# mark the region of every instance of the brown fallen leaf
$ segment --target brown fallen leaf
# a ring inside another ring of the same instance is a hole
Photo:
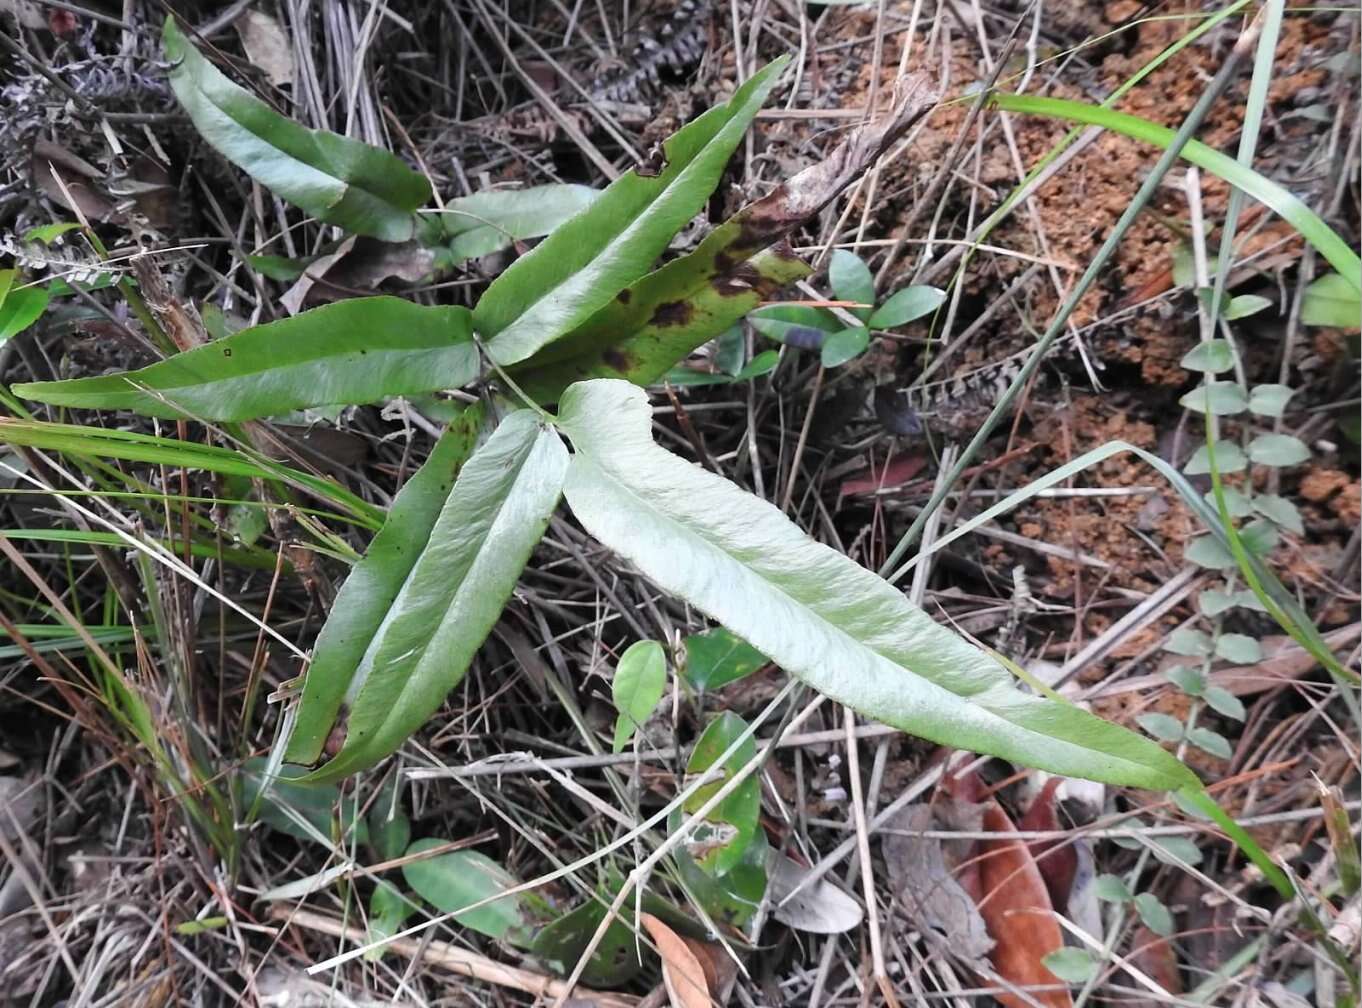
[[[926,466],[926,456],[918,454],[897,456],[882,467],[873,465],[847,478],[841,483],[839,491],[840,496],[863,494],[873,494],[881,490],[899,487],[917,475]]]
[[[641,914],[640,920],[655,944],[662,962],[663,981],[670,999],[671,1008],[711,1008],[711,998],[704,966],[686,941],[659,919],[649,914]]]
[[[1045,882],[1025,841],[1007,835],[1017,830],[998,801],[990,798],[983,803],[982,828],[997,838],[980,841],[978,849],[979,886],[978,909],[995,944],[989,957],[998,975],[1019,988],[1053,987],[1060,982],[1042,963],[1045,956],[1064,947],[1063,939]],[[1030,1000],[1008,993],[998,993],[995,998],[1007,1008],[1033,1008],[1035,1003],[1051,1008],[1071,1008],[1072,1001],[1067,988],[1028,991]],[[955,797],[982,797],[983,786],[976,774],[945,776],[942,789]]]
[[[62,146],[40,137],[34,143],[30,164],[31,173],[34,184],[55,203],[77,212],[88,220],[102,222],[107,220],[115,213],[115,204],[93,185],[93,181],[104,177],[102,172]]]
[[[1171,995],[1181,994],[1183,990],[1177,955],[1170,941],[1142,925],[1131,935],[1129,957],[1131,964],[1157,983]],[[1165,1002],[1151,998],[1135,998],[1130,1004],[1132,1008],[1152,1008]]]
[[[258,10],[246,9],[233,24],[241,39],[242,45],[250,62],[261,69],[274,86],[293,85],[295,78],[295,64],[292,44],[286,31],[274,17]]]
[[[1053,908],[1067,908],[1078,866],[1078,856],[1073,844],[1062,840],[1034,840],[1029,842],[1029,847],[1049,893]],[[1056,792],[1063,783],[1063,777],[1050,777],[1017,825],[1022,832],[1060,831],[1061,827],[1056,812]]]

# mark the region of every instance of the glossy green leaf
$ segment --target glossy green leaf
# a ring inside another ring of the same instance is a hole
[[[651,414],[644,391],[621,381],[590,381],[573,386],[564,398],[559,421],[575,448],[564,491],[575,515],[598,540],[627,558],[656,583],[700,609],[809,684],[866,715],[940,743],[999,756],[1061,774],[1153,788],[1195,784],[1192,773],[1150,741],[1064,703],[1022,693],[997,662],[911,605],[901,592],[841,554],[810,539],[774,507],[658,447],[651,439]]]
[[[1279,417],[1284,413],[1286,404],[1294,394],[1294,390],[1287,386],[1279,384],[1264,384],[1253,386],[1250,392],[1249,409],[1258,416]]]
[[[584,185],[555,183],[521,189],[489,190],[447,200],[441,210],[427,211],[426,216],[436,222],[446,243],[449,265],[492,253],[511,246],[515,241],[542,237],[592,204],[600,194],[598,190]]]
[[[324,738],[335,718],[330,716],[338,681],[343,697],[341,717],[346,719],[346,740],[336,757],[312,774],[311,780],[330,781],[367,768],[396,750],[439,706],[463,677],[479,647],[492,628],[553,511],[561,491],[568,455],[556,432],[543,427],[534,411],[522,410],[505,417],[490,438],[462,466],[421,551],[404,578],[390,606],[382,608],[393,581],[376,575],[372,609],[347,608],[346,617],[355,628],[335,632],[337,656],[318,671],[309,670],[299,722],[307,718],[308,734],[300,744],[312,752],[318,735]],[[323,677],[314,694],[326,697],[319,715],[307,710],[312,675]],[[405,532],[392,544],[408,550],[415,545]],[[423,512],[430,505],[423,489],[418,507]],[[378,626],[366,641],[363,633],[378,617]]]
[[[1214,458],[1216,470],[1221,473],[1229,473],[1242,472],[1247,466],[1248,458],[1235,442],[1227,441],[1220,441],[1215,446]],[[1193,454],[1182,470],[1189,475],[1207,474],[1211,472],[1211,457],[1207,446],[1203,443]]]
[[[0,344],[4,343],[36,322],[46,309],[49,302],[49,292],[39,286],[19,289],[9,289],[0,303]],[[0,272],[14,274],[9,270]]]
[[[911,322],[935,311],[945,300],[945,292],[935,287],[916,285],[898,290],[873,312],[867,324],[871,329],[891,329]]]
[[[767,657],[723,627],[717,627],[704,633],[688,636],[684,641],[686,660],[683,674],[686,680],[698,690],[714,690],[739,680],[755,672],[768,663]]]
[[[76,455],[144,462],[267,480],[278,479],[346,509],[365,523],[378,528],[384,512],[331,481],[247,455],[241,451],[150,435],[107,428],[0,418],[0,444],[33,447]]]
[[[430,198],[430,187],[425,178],[387,151],[330,132],[306,128],[274,112],[269,106],[226,78],[189,43],[172,17],[165,19],[163,42],[172,90],[204,139],[224,156],[276,194],[316,218],[359,234],[396,242],[408,240],[414,234],[414,212]]]
[[[686,842],[688,852],[700,867],[713,876],[723,875],[738,865],[757,832],[761,803],[760,777],[752,773],[699,824],[693,828]],[[715,766],[719,758],[748,727],[742,718],[727,710],[711,721],[695,746],[687,764],[687,775],[697,775]],[[699,809],[725,784],[726,780],[756,755],[755,743],[749,736],[722,765],[726,772],[710,783],[700,788],[683,803],[681,812],[687,815]]]
[[[1186,409],[1201,413],[1211,413],[1217,415],[1233,415],[1245,410],[1248,404],[1246,396],[1238,384],[1232,381],[1212,381],[1203,384],[1183,395],[1178,402]]]
[[[464,849],[413,860],[402,867],[406,884],[418,895],[443,913],[451,913],[458,923],[495,939],[508,941],[514,944],[525,944],[532,934],[527,902],[523,894],[514,894],[463,913],[458,911],[519,885],[519,881],[496,862],[477,851]],[[407,852],[410,857],[446,845],[446,840],[427,838],[413,842]]]
[[[1299,464],[1310,459],[1310,449],[1299,439],[1290,435],[1267,433],[1258,435],[1250,441],[1248,453],[1250,460],[1256,464],[1278,467],[1284,467]]]
[[[1357,287],[1338,273],[1327,273],[1314,281],[1305,289],[1301,312],[1301,321],[1308,325],[1357,329],[1362,322],[1362,308]]]
[[[637,641],[624,652],[615,671],[612,687],[612,698],[618,713],[613,742],[612,751],[619,754],[636,731],[650,716],[664,694],[666,683],[666,658],[662,646],[655,641]]]
[[[1234,355],[1228,342],[1221,338],[1199,343],[1185,354],[1180,363],[1184,369],[1212,373],[1221,373],[1232,369],[1234,365]]]
[[[315,764],[332,729],[353,675],[426,547],[460,469],[472,453],[484,419],[481,406],[468,409],[437,442],[426,462],[411,476],[395,496],[384,523],[361,560],[353,565],[317,638],[306,675],[301,700],[284,758],[294,763]]]
[[[372,403],[388,397],[461,387],[478,376],[480,364],[466,309],[456,306],[423,306],[393,296],[348,299],[313,309],[299,315],[247,329],[135,371],[99,377],[14,385],[15,394],[51,404],[94,409],[127,410],[157,417],[235,421],[267,417],[311,406]]]
[[[1344,282],[1355,292],[1362,290],[1362,261],[1350,245],[1299,199],[1277,184],[1226,155],[1196,140],[1191,140],[1182,147],[1181,157],[1228,182],[1271,209],[1297,229],[1344,278]],[[1072,100],[995,92],[989,97],[992,103],[1008,111],[1046,116],[1092,124],[1165,149],[1169,147],[1175,135],[1173,130],[1129,114]],[[1358,316],[1354,310],[1351,325],[1357,326]]]
[[[836,249],[832,254],[829,265],[829,283],[837,299],[859,303],[866,307],[849,309],[864,322],[873,312],[876,296],[874,280],[869,268],[861,257],[848,250]]]
[[[837,367],[857,357],[868,348],[870,337],[870,330],[863,326],[844,329],[831,335],[826,339],[821,349],[820,360],[825,368]]]
[[[576,328],[647,272],[675,234],[699,211],[714,190],[731,155],[789,57],[775,61],[746,81],[727,104],[709,110],[670,137],[663,145],[664,166],[653,175],[631,170],[612,183],[591,206],[567,221],[530,252],[516,261],[491,284],[474,309],[474,322],[492,357],[503,366],[524,360],[543,347]]]

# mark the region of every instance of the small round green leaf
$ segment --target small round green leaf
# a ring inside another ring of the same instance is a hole
[[[1214,452],[1215,469],[1221,473],[1234,473],[1243,471],[1247,465],[1247,459],[1244,453],[1235,442],[1221,441],[1215,445]],[[1210,450],[1208,445],[1203,444],[1193,454],[1182,470],[1189,475],[1198,475],[1207,474],[1212,471]]]
[[[1261,660],[1262,654],[1261,648],[1257,640],[1244,634],[1232,633],[1224,633],[1217,639],[1215,651],[1216,655],[1223,659],[1241,664],[1251,664]]]
[[[922,317],[932,312],[945,301],[945,291],[929,286],[915,285],[900,290],[887,299],[871,316],[867,324],[873,329],[891,329]]]
[[[841,330],[827,337],[821,349],[821,362],[825,368],[837,367],[855,358],[865,351],[869,344],[870,330],[862,325]]]
[[[1272,305],[1272,301],[1264,296],[1248,294],[1232,297],[1223,317],[1228,321],[1233,321],[1251,316],[1264,310]]]
[[[1098,963],[1087,949],[1065,947],[1054,951],[1044,956],[1042,961],[1046,968],[1057,978],[1070,984],[1079,984],[1087,982],[1096,972]]]
[[[1242,702],[1232,693],[1223,687],[1215,685],[1208,685],[1203,693],[1202,698],[1208,706],[1223,716],[1236,720],[1242,721],[1246,715],[1246,710]]]
[[[1184,724],[1176,718],[1166,714],[1155,712],[1140,715],[1136,720],[1139,725],[1152,736],[1162,741],[1173,742],[1181,740],[1184,734]]]
[[[1182,692],[1190,696],[1200,696],[1205,687],[1205,678],[1200,670],[1188,666],[1178,665],[1167,669],[1164,676]]]
[[[1185,864],[1194,866],[1200,863],[1202,859],[1201,851],[1191,839],[1179,836],[1158,836],[1149,838],[1152,852],[1157,859],[1171,865]]]
[[[1138,894],[1134,900],[1134,905],[1141,920],[1149,929],[1160,936],[1167,937],[1173,933],[1175,925],[1171,913],[1163,903],[1154,895],[1146,892]]]
[[[1259,435],[1249,443],[1249,456],[1253,463],[1275,467],[1283,467],[1295,465],[1307,461],[1310,457],[1309,448],[1299,439],[1289,435],[1268,433]]]
[[[1222,339],[1214,339],[1200,343],[1185,354],[1180,363],[1184,369],[1209,373],[1219,373],[1231,370],[1234,365],[1234,354],[1228,342]]]
[[[1232,755],[1232,747],[1226,738],[1220,734],[1210,729],[1202,727],[1196,727],[1187,733],[1187,741],[1206,752],[1219,758],[1228,760]]]
[[[663,696],[666,683],[666,659],[662,645],[655,641],[637,641],[624,652],[616,669],[612,685],[612,698],[618,713],[613,742],[613,752],[620,753],[634,733],[649,717]]]
[[[1279,384],[1263,384],[1254,386],[1250,391],[1249,408],[1255,414],[1274,418],[1282,416],[1287,403],[1294,394],[1294,390],[1288,386]]]
[[[1242,518],[1253,514],[1253,508],[1249,497],[1233,486],[1223,486],[1222,491],[1230,518]],[[1203,498],[1218,515],[1219,510],[1214,491],[1207,491]]]
[[[1208,656],[1212,653],[1213,645],[1208,635],[1200,631],[1187,627],[1180,627],[1170,633],[1168,638],[1164,645],[1164,650],[1180,655],[1192,657],[1203,657]]]
[[[1184,394],[1179,401],[1184,408],[1195,412],[1219,415],[1232,415],[1244,411],[1248,406],[1247,398],[1238,384],[1232,381],[1210,381]]]
[[[1244,526],[1240,531],[1240,539],[1247,550],[1259,557],[1265,557],[1275,548],[1279,541],[1280,537],[1276,527],[1270,522],[1260,519],[1255,519]]]
[[[699,691],[716,689],[750,675],[769,662],[763,654],[723,627],[717,627],[701,634],[688,636],[684,641],[686,660],[683,672],[684,678]]]
[[[1132,899],[1133,895],[1126,883],[1121,877],[1113,874],[1102,874],[1094,881],[1094,892],[1098,899],[1113,903],[1124,903]]]
[[[838,249],[833,251],[829,267],[829,282],[836,297],[841,300],[855,302],[866,307],[852,310],[863,320],[871,314],[875,301],[875,285],[870,269],[860,257],[849,250]]]
[[[1303,523],[1296,505],[1286,498],[1275,494],[1255,494],[1251,501],[1255,510],[1281,528],[1298,535],[1304,535]]]
[[[1232,608],[1236,605],[1234,594],[1218,589],[1209,589],[1199,593],[1198,604],[1201,612],[1208,617],[1214,617]]]
[[[1203,567],[1214,570],[1222,570],[1235,566],[1235,561],[1231,553],[1213,535],[1204,535],[1190,541],[1184,549],[1184,559]]]

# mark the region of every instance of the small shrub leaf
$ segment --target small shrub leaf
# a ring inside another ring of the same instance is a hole
[[[1267,433],[1256,436],[1249,444],[1249,457],[1253,463],[1274,467],[1285,467],[1299,464],[1310,459],[1310,449],[1299,439],[1290,435]]]
[[[1235,442],[1221,441],[1215,445],[1214,454],[1215,468],[1222,473],[1233,473],[1243,471],[1247,465],[1247,457]],[[1202,444],[1193,454],[1182,470],[1189,475],[1203,475],[1211,472],[1211,455],[1207,445]]]
[[[1051,952],[1043,956],[1042,963],[1056,978],[1070,984],[1083,984],[1097,974],[1098,962],[1088,950],[1074,947],[1066,947]]]
[[[1228,740],[1222,735],[1210,729],[1203,727],[1195,727],[1187,733],[1187,741],[1208,753],[1221,759],[1227,760],[1231,758],[1233,750]]]
[[[662,697],[666,687],[666,659],[662,646],[655,641],[637,641],[624,652],[615,671],[612,687],[613,701],[618,712],[612,751],[618,753],[622,751],[636,730],[647,720]]]
[[[1250,392],[1249,407],[1252,412],[1258,415],[1276,418],[1283,415],[1287,403],[1294,394],[1294,390],[1287,386],[1279,384],[1264,384],[1253,386]]]
[[[1272,305],[1272,301],[1260,295],[1247,294],[1232,297],[1227,308],[1224,313],[1224,318],[1228,321],[1233,321],[1251,316],[1259,313]]]
[[[1178,402],[1185,408],[1195,412],[1219,415],[1234,415],[1247,409],[1247,398],[1238,384],[1232,381],[1212,381],[1203,384],[1183,395]]]
[[[934,311],[944,302],[946,295],[943,290],[930,286],[916,285],[901,289],[892,295],[870,315],[867,325],[873,329],[891,329],[918,319]]]
[[[686,656],[683,677],[699,691],[717,689],[746,677],[767,664],[768,659],[753,647],[723,627],[717,627],[704,633],[687,637],[684,642]]]
[[[1236,720],[1242,721],[1246,715],[1245,707],[1238,697],[1223,687],[1215,685],[1208,685],[1202,694],[1202,698],[1208,706],[1223,716]]]
[[[1200,343],[1187,353],[1181,360],[1181,366],[1188,370],[1210,373],[1221,373],[1232,369],[1234,365],[1234,355],[1227,341],[1220,338]]]
[[[1332,272],[1319,277],[1305,289],[1300,319],[1307,325],[1357,329],[1362,321],[1362,305],[1360,301],[1358,286],[1338,273]]]
[[[826,368],[837,367],[855,358],[865,351],[869,344],[870,330],[862,325],[842,330],[829,336],[824,343],[821,350],[821,363]]]
[[[832,254],[829,266],[829,283],[835,296],[840,300],[855,302],[866,307],[849,309],[864,321],[872,313],[875,302],[875,287],[873,277],[869,268],[861,257],[848,250],[836,249]]]
[[[529,939],[530,931],[525,897],[521,894],[511,895],[463,913],[458,911],[520,884],[505,868],[478,851],[464,849],[413,860],[402,867],[404,879],[415,893],[443,913],[452,913],[460,924],[493,938],[523,945]],[[407,850],[408,858],[445,845],[448,841],[432,838],[414,841]]]
[[[1299,511],[1294,503],[1285,497],[1273,494],[1255,494],[1252,498],[1252,505],[1255,510],[1281,528],[1298,535],[1303,535],[1305,531]]]
[[[1145,892],[1134,896],[1134,905],[1141,920],[1149,930],[1163,937],[1168,937],[1173,933],[1175,925],[1171,913],[1163,903],[1153,894]]]
[[[1162,741],[1173,742],[1181,741],[1184,734],[1184,724],[1176,718],[1162,713],[1153,712],[1140,715],[1136,720],[1139,725],[1152,736]]]
[[[1216,656],[1225,660],[1241,664],[1251,664],[1260,661],[1262,657],[1261,648],[1257,640],[1244,634],[1232,633],[1224,633],[1217,639],[1215,652]]]

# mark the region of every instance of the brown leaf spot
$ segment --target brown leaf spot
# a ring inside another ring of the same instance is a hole
[[[661,303],[654,311],[649,324],[660,327],[666,327],[684,325],[690,321],[694,311],[693,306],[686,301],[675,301]]]
[[[615,348],[608,348],[602,352],[601,356],[604,363],[614,370],[622,374],[628,374],[636,365],[636,359],[630,354]]]

